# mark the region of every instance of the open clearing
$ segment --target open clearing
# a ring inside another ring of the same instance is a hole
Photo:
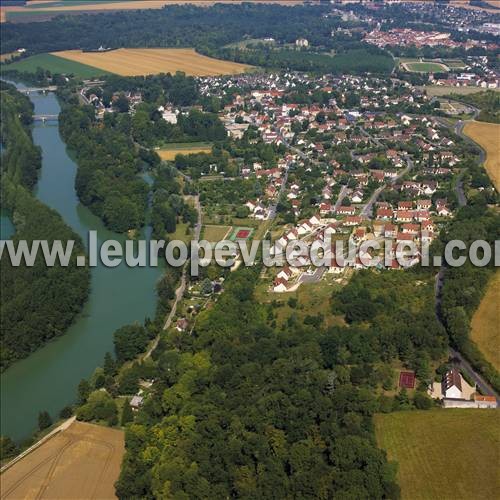
[[[212,58],[199,54],[193,49],[174,49],[160,48],[136,49],[128,48],[104,52],[84,52],[77,50],[62,51],[53,53],[53,55],[105,70],[123,76],[134,76],[181,71],[192,76],[209,76],[244,73],[252,66]]]
[[[2,68],[6,71],[9,70],[15,70],[23,72],[35,73],[38,67],[49,71],[53,74],[58,73],[67,75],[72,74],[79,78],[92,78],[104,75],[109,74],[107,71],[59,57],[51,54],[38,54],[7,65]]]
[[[498,470],[500,447],[500,434],[498,430],[499,411],[495,410],[457,409],[437,409],[428,411],[411,411],[375,415],[374,420],[378,445],[387,452],[389,460],[395,460],[399,463],[398,477],[403,499],[421,500],[440,499],[478,499],[497,498],[500,485]]]
[[[221,241],[227,238],[233,226],[219,225],[205,225],[203,228],[203,238],[209,242],[214,243]]]
[[[166,147],[155,151],[163,161],[173,161],[178,154],[188,155],[190,154],[207,153],[211,153],[212,149],[211,143],[173,143]]]
[[[466,124],[464,128],[464,133],[481,146],[486,151],[487,155],[485,167],[493,183],[498,191],[500,192],[500,124],[487,123],[485,122],[471,121]]]
[[[1,475],[0,488],[2,499],[36,498],[62,498],[66,499],[87,498],[115,498],[114,484],[118,478],[124,450],[124,433],[118,430],[75,421],[69,428],[56,435],[8,469]]]
[[[500,320],[500,270],[497,270],[494,276],[489,283],[486,293],[473,317],[471,324],[472,331],[471,336],[472,340],[476,343],[485,357],[496,369],[500,371],[500,328],[499,324]]]
[[[429,96],[438,96],[449,95],[453,93],[461,95],[465,95],[472,94],[485,91],[485,89],[481,87],[464,86],[460,87],[450,86],[446,86],[431,85],[427,86],[420,87],[421,89],[426,91]],[[500,89],[492,89],[497,91]]]

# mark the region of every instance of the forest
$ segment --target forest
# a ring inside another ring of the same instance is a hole
[[[140,497],[219,498],[228,496],[272,498],[278,490],[283,497],[306,498],[399,498],[399,489],[395,482],[395,464],[388,463],[384,453],[375,446],[371,417],[374,412],[431,408],[432,402],[424,391],[435,375],[431,366],[446,358],[447,335],[434,313],[433,277],[426,269],[399,273],[365,271],[356,274],[346,287],[332,296],[329,314],[344,315],[347,323],[344,327],[323,327],[322,320],[301,322],[292,314],[284,328],[276,329],[276,304],[258,302],[253,294],[260,270],[258,266],[231,273],[226,280],[224,292],[213,308],[200,313],[192,336],[170,334],[164,338],[154,356],[155,366],[136,366],[136,377],[142,369],[155,379],[153,390],[134,420],[126,428],[126,455],[117,489],[118,498]],[[416,372],[421,384],[411,400],[404,391],[388,397],[383,391],[394,389],[392,362],[399,361]]]
[[[128,133],[129,116],[125,114],[113,114],[98,125],[93,106],[80,106],[68,100],[63,106],[59,119],[61,135],[68,146],[75,151],[78,168],[76,180],[76,190],[81,202],[103,221],[109,229],[121,233],[139,228],[144,225],[147,205],[148,187],[146,183],[138,174],[147,169],[149,165],[139,155]]]
[[[367,72],[377,74],[387,74],[391,72],[394,66],[393,58],[385,51],[362,43],[356,44],[356,48],[350,48],[337,53],[333,56],[315,52],[266,48],[258,50],[253,50],[224,47],[215,51],[209,51],[207,55],[224,59],[233,60],[237,62],[258,66],[276,68],[287,68],[299,71],[311,71],[323,73],[342,74],[346,73],[359,74]]]
[[[240,497],[271,498],[279,491],[284,497],[307,498],[398,498],[399,490],[395,482],[395,467],[387,462],[384,453],[376,447],[370,416],[379,406],[366,378],[353,385],[348,366],[333,365],[325,359],[320,340],[328,335],[304,324],[278,332],[267,325],[265,310],[254,298],[253,292],[260,269],[254,268],[232,273],[225,285],[225,291],[213,308],[200,315],[193,336],[168,337],[155,357],[156,361],[154,394],[149,398],[133,423],[127,425],[126,436],[127,450],[117,489],[119,498],[141,497],[218,498],[234,496]]]
[[[83,242],[63,221],[57,213],[36,199],[31,191],[36,184],[41,163],[40,150],[33,144],[29,127],[33,112],[29,99],[16,91],[13,86],[1,83],[1,139],[5,152],[2,159],[1,194],[1,206],[11,214],[16,231],[13,237],[14,244],[25,239],[30,246],[34,240],[46,240],[50,246],[54,240],[75,240],[75,246],[68,267],[57,264],[52,267],[46,265],[40,252],[33,267],[27,266],[24,261],[19,267],[14,267],[8,257],[0,260],[0,277],[2,296],[0,315],[2,326],[2,341],[0,351],[0,369],[4,370],[17,360],[25,357],[50,340],[64,333],[87,299],[90,277],[88,267],[76,267],[76,257],[85,253]]]
[[[10,52],[24,46],[31,53],[39,53],[70,49],[95,49],[102,45],[108,47],[177,47],[216,48],[240,40],[244,34],[252,38],[271,36],[289,43],[302,35],[316,44],[326,43],[330,40],[332,28],[339,24],[339,19],[323,18],[322,14],[328,12],[328,7],[261,5],[246,4],[237,5],[216,5],[210,8],[187,5],[171,5],[160,10],[124,11],[97,15],[61,16],[43,23],[27,23],[7,23],[1,28],[2,52]]]

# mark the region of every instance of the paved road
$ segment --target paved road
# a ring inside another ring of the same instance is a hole
[[[172,307],[167,317],[163,327],[163,331],[169,328],[176,313],[177,306],[182,299],[187,285],[187,274],[189,267],[189,260],[184,266],[182,272],[180,283],[175,292],[175,299],[172,305]],[[196,208],[198,215],[198,219],[194,229],[193,240],[199,241],[202,225],[202,216],[200,200],[198,194],[194,198]],[[161,331],[153,341],[143,357],[144,360],[150,357],[152,353],[157,347],[161,337]]]
[[[386,188],[386,184],[383,185],[376,189],[368,201],[364,206],[360,213],[361,216],[370,219],[373,217],[372,210],[373,206],[376,202],[382,191]]]
[[[404,155],[403,157],[407,164],[407,165],[396,177],[392,179],[387,183],[385,183],[378,188],[377,188],[363,208],[361,212],[361,216],[371,219],[373,217],[372,212],[372,207],[377,201],[380,195],[384,190],[388,186],[392,186],[414,168],[414,163],[409,155]],[[365,130],[361,126],[360,130],[365,136],[376,143],[380,147],[385,147],[378,138],[372,136]]]
[[[459,369],[467,374],[476,384],[480,391],[484,395],[495,396],[499,401],[499,397],[495,390],[489,385],[481,375],[477,373],[467,360],[457,351],[450,346],[449,351],[450,358],[454,360]],[[444,267],[442,267],[436,276],[435,289],[435,297],[436,315],[439,322],[444,325],[440,316],[441,293],[444,282]]]
[[[453,127],[453,132],[467,142],[475,146],[479,154],[479,160],[482,165],[486,160],[486,152],[483,148],[464,133],[464,127],[470,120],[465,121],[459,120]],[[464,206],[468,203],[464,192],[462,179],[464,172],[461,172],[457,179],[455,186],[455,191],[457,195],[457,199],[460,206]],[[480,112],[481,111],[477,108],[470,106],[473,111],[473,116],[472,120],[476,119]],[[443,120],[438,119],[441,124],[449,128],[451,128],[449,124]]]
[[[343,185],[339,194],[336,202],[333,209],[335,212],[341,206],[342,202],[347,195],[350,191],[350,189],[346,186],[348,185]]]
[[[322,278],[327,269],[326,267],[318,267],[314,273],[312,274],[303,273],[300,277],[298,281],[300,284],[311,283],[315,283],[319,282]]]

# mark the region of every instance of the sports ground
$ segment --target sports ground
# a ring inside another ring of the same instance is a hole
[[[246,227],[235,227],[230,237],[231,242],[232,241],[245,241],[249,239],[252,235],[254,231],[254,228]]]

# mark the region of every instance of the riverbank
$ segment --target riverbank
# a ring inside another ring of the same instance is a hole
[[[75,401],[77,385],[82,378],[88,378],[102,363],[105,353],[113,351],[113,332],[120,327],[135,322],[143,322],[145,318],[154,316],[157,302],[155,286],[163,271],[159,268],[129,268],[124,264],[116,268],[107,268],[100,265],[91,269],[91,292],[83,310],[66,333],[23,360],[17,362],[1,375],[2,390],[0,395],[1,433],[19,442],[28,439],[36,428],[38,412],[46,409],[54,418],[61,409]],[[35,194],[40,201],[57,211],[68,225],[81,236],[86,246],[89,230],[96,230],[99,243],[111,238],[123,242],[127,237],[107,230],[96,216],[80,204],[74,188],[77,168],[59,134],[57,123],[44,124],[37,121],[33,128],[33,140],[42,150],[42,166]],[[35,114],[59,114],[60,107],[54,94],[29,93],[35,108]]]

